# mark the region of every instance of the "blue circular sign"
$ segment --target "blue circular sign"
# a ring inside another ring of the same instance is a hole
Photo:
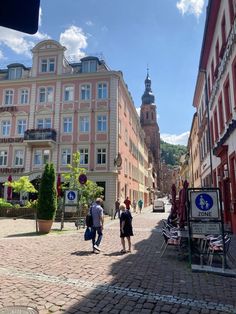
[[[211,209],[213,205],[213,201],[212,197],[208,194],[204,193],[199,194],[197,197],[196,196],[195,203],[197,208],[202,211],[207,211]]]
[[[69,191],[67,195],[67,198],[71,201],[75,200],[76,196],[74,192],[75,191]]]

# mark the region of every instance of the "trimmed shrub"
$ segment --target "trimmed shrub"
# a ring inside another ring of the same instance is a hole
[[[48,220],[52,220],[54,219],[57,207],[57,202],[56,181],[56,176],[54,166],[53,164],[46,164],[45,167],[42,177],[39,190],[39,194],[37,208],[37,215],[38,219]]]

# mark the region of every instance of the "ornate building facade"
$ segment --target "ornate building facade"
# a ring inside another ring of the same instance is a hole
[[[45,162],[53,162],[55,166],[57,175],[68,171],[67,165],[71,163],[73,153],[80,151],[80,166],[86,169],[88,178],[104,188],[104,207],[111,215],[117,196],[123,201],[127,195],[132,200],[142,198],[146,207],[150,198],[148,188],[152,180],[149,169],[148,156],[148,151],[144,140],[145,136],[134,104],[123,78],[121,71],[111,71],[104,61],[92,56],[83,58],[79,63],[69,63],[64,56],[65,47],[53,40],[47,40],[37,44],[33,49],[32,67],[27,67],[18,63],[11,64],[5,69],[0,69],[0,197],[6,197],[6,188],[4,184],[11,174],[13,181],[26,174],[32,182],[41,177]]]

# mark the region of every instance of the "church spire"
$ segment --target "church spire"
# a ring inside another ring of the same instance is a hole
[[[155,97],[152,92],[151,87],[151,80],[149,74],[149,69],[147,66],[147,75],[145,81],[145,89],[144,93],[142,97],[142,104],[154,104],[155,102]]]

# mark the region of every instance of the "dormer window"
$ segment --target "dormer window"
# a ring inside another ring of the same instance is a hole
[[[46,73],[50,72],[50,73],[55,71],[55,58],[44,58],[42,59],[41,60],[40,72],[42,73]]]
[[[22,68],[20,67],[16,67],[14,68],[9,68],[8,73],[8,79],[11,80],[20,79],[22,76]]]
[[[81,58],[82,66],[82,73],[89,73],[96,72],[97,70],[97,65],[99,61],[98,58],[94,57],[86,57],[82,59]]]

